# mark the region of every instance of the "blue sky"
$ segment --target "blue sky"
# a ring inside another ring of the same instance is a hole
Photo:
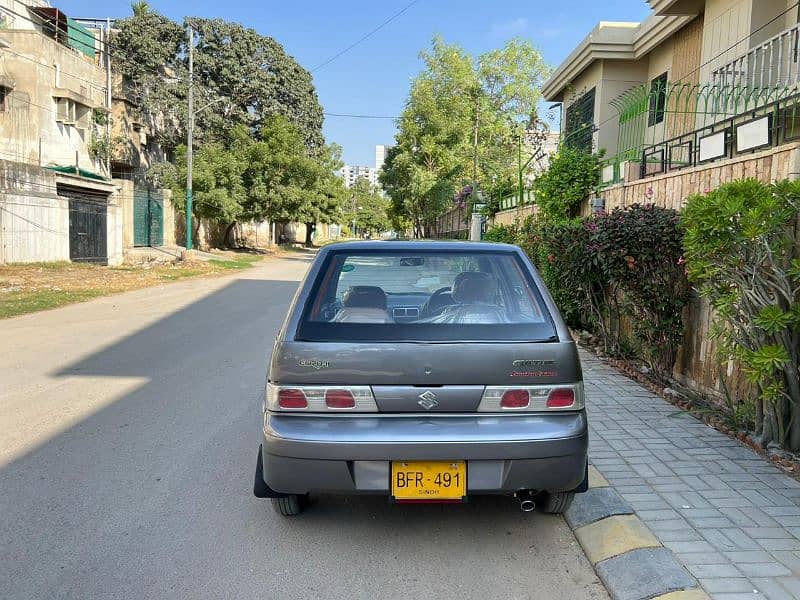
[[[436,33],[450,42],[457,42],[475,54],[500,46],[511,36],[523,36],[532,40],[551,64],[558,65],[599,20],[641,20],[649,11],[645,0],[464,0],[420,0],[413,7],[372,37],[327,66],[314,72],[315,83],[325,112],[393,116],[402,110],[411,78],[421,69],[418,54]],[[306,68],[314,68],[357,40],[408,4],[411,0],[345,0],[243,1],[221,2],[217,0],[150,0],[151,6],[179,21],[186,15],[223,18],[240,22],[276,39]],[[395,127],[391,120],[348,119],[328,116],[325,122],[325,138],[343,145],[345,161],[351,164],[373,165],[375,144],[392,143]],[[124,0],[52,0],[53,5],[76,17],[121,17],[130,14],[130,4]]]

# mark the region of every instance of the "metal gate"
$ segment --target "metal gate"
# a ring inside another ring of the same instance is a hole
[[[148,188],[134,188],[134,246],[158,246],[163,245],[163,199],[161,194]]]
[[[71,188],[59,185],[56,191],[58,195],[69,199],[69,240],[70,260],[76,262],[89,262],[108,265],[107,240],[107,195],[78,188]]]

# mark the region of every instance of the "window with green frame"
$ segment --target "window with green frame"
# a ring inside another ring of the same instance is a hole
[[[592,149],[594,126],[594,117],[596,88],[592,88],[567,107],[565,117],[564,142],[565,146],[591,153]]]

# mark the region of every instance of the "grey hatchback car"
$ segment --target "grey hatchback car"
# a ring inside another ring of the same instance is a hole
[[[586,491],[588,435],[581,366],[575,344],[543,282],[525,254],[517,246],[487,243],[386,241],[337,243],[319,251],[294,299],[274,345],[263,404],[263,441],[257,456],[254,495],[271,499],[275,510],[285,516],[300,514],[310,493],[382,494],[397,502],[464,502],[470,495],[505,494],[516,496],[522,509],[561,513],[569,506],[576,492]]]

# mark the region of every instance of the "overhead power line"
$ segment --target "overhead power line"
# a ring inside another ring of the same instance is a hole
[[[414,0],[403,8],[356,41],[331,57],[326,61],[311,69],[312,73],[330,64],[340,57],[368,39],[376,33],[395,20],[422,0]]]
[[[376,119],[395,120],[399,118],[398,116],[367,115],[363,114],[355,114],[335,113],[325,112],[324,115],[326,116],[343,118],[362,119]]]

